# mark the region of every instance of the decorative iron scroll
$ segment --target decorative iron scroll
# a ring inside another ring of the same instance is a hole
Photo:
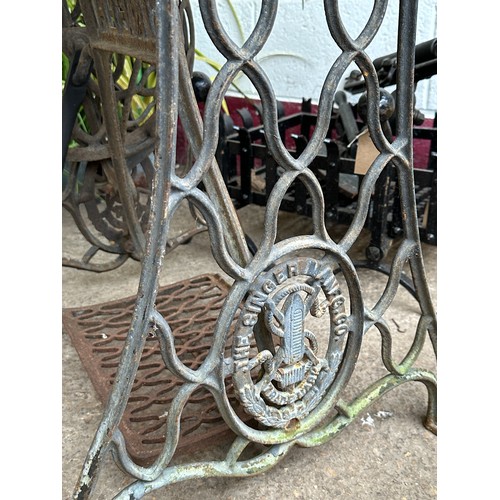
[[[68,11],[67,0],[63,0],[63,50],[71,61],[71,69],[67,74],[63,103],[63,126],[72,128],[71,134],[64,130],[67,142],[71,138],[73,147],[68,148],[63,138],[63,155],[65,182],[62,195],[64,208],[71,214],[81,234],[90,245],[87,251],[81,258],[63,257],[63,265],[98,272],[108,271],[121,265],[130,257],[140,260],[143,256],[154,170],[153,161],[156,140],[155,125],[156,50],[154,1],[130,1],[125,4],[84,0],[76,2],[72,12]],[[194,31],[190,5],[186,2],[181,8],[185,34],[186,57],[192,69],[194,55]],[[196,226],[167,242],[167,250],[171,250],[207,228],[197,220]],[[80,115],[75,119],[68,110],[76,112],[78,106]],[[83,93],[80,104],[77,93]]]
[[[148,234],[134,314],[111,396],[84,465],[74,498],[89,497],[104,455],[111,450],[122,468],[136,480],[115,498],[137,498],[174,482],[196,477],[253,475],[275,465],[294,445],[312,447],[330,440],[377,398],[393,388],[413,380],[425,384],[429,400],[424,426],[436,432],[436,377],[432,372],[413,367],[428,334],[436,353],[436,319],[426,281],[420,245],[412,169],[413,68],[417,5],[415,0],[401,0],[398,34],[398,86],[394,140],[386,138],[379,115],[380,92],[373,63],[365,52],[384,19],[388,0],[375,0],[372,12],[360,35],[354,40],[344,28],[337,0],[324,1],[325,17],[332,37],[343,52],[333,62],[320,94],[316,128],[299,158],[292,157],[280,139],[275,95],[270,82],[256,58],[272,31],[278,8],[278,0],[263,0],[255,29],[240,48],[223,29],[215,0],[198,1],[206,31],[226,61],[213,82],[206,101],[203,120],[196,114],[187,61],[182,45],[182,27],[178,0],[156,1],[157,26],[157,95],[156,114],[158,138]],[[171,327],[154,306],[171,219],[184,199],[193,204],[207,223],[213,256],[220,267],[233,281],[214,328],[211,348],[196,370],[185,365],[176,353]],[[263,237],[254,256],[249,254],[239,222],[223,188],[215,159],[220,111],[225,92],[239,71],[243,71],[257,89],[262,103],[266,143],[283,173],[277,180],[266,207]],[[346,69],[354,61],[367,81],[367,123],[370,135],[379,153],[363,180],[354,220],[339,242],[332,241],[325,226],[324,199],[318,180],[308,167],[320,150],[327,131],[335,92]],[[146,339],[152,329],[159,338],[166,368],[184,382],[172,402],[166,421],[166,439],[162,450],[154,463],[146,468],[133,462],[118,426],[128,400]],[[405,236],[392,262],[389,279],[375,306],[366,307],[357,273],[348,253],[362,232],[376,182],[389,164],[397,171]],[[180,416],[191,394],[201,387],[211,392],[225,421],[237,436],[225,460],[170,466],[179,438]],[[393,359],[391,329],[384,316],[395,297],[405,263],[409,263],[421,313],[412,346],[400,364]],[[348,403],[341,397],[356,364],[364,333],[374,325],[382,337],[382,360],[388,373]],[[293,182],[301,182],[313,200],[312,233],[277,241],[279,204]],[[175,171],[176,128],[178,115],[187,133],[197,161],[182,178]],[[241,420],[230,401],[225,387],[231,379],[240,402],[256,422]],[[307,324],[311,317],[329,322],[329,339],[320,341]],[[240,457],[251,441],[268,446],[264,452],[247,460]],[[231,356],[223,355],[229,331],[237,316]],[[121,1],[107,2],[118,9]],[[254,340],[258,350],[249,350]]]

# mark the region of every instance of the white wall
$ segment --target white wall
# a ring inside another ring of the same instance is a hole
[[[279,100],[300,100],[305,97],[317,102],[323,82],[330,67],[340,52],[328,30],[324,13],[323,0],[280,0],[277,18],[271,35],[257,58],[268,75]],[[391,0],[383,23],[376,37],[367,51],[370,57],[374,58],[396,51],[396,33],[399,1]],[[340,2],[343,22],[353,37],[364,27],[372,8],[373,0],[345,0]],[[418,22],[417,43],[436,37],[436,8],[437,0],[420,0]],[[196,26],[196,47],[205,55],[221,64],[225,61],[204,31],[197,0],[192,0]],[[437,108],[436,89],[437,75],[428,80],[422,81],[417,85],[417,107],[431,117]],[[256,22],[260,10],[261,0],[232,0],[246,36],[248,36]],[[243,42],[226,0],[217,0],[220,16],[226,30],[239,45]],[[247,78],[242,75],[236,82],[248,95],[256,95],[256,91]],[[212,76],[216,73],[205,62],[197,61],[194,68]]]

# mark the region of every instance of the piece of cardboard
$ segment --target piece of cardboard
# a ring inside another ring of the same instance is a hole
[[[355,162],[354,170],[354,174],[365,175],[369,168],[380,152],[379,151],[372,142],[368,129],[364,129],[358,137],[358,143]]]

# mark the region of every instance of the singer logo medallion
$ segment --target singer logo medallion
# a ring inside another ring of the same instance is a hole
[[[237,395],[245,410],[266,426],[278,428],[286,427],[293,420],[299,420],[309,414],[319,403],[322,397],[333,381],[342,356],[342,339],[348,332],[348,318],[345,312],[345,301],[338,282],[329,265],[310,258],[297,258],[280,264],[259,276],[250,289],[239,318],[234,337],[232,354],[234,365],[233,380]],[[330,338],[325,356],[321,357],[319,343],[314,333],[305,327],[309,315],[320,319],[328,310],[330,318]],[[256,329],[267,336],[270,348],[250,354]]]

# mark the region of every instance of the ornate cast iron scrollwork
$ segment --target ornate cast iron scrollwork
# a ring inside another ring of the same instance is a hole
[[[156,45],[154,22],[154,1],[142,2],[131,1],[124,5],[99,4],[83,0],[76,2],[72,12],[68,12],[67,1],[63,0],[63,48],[71,62],[71,68],[67,76],[63,100],[63,171],[65,178],[63,193],[63,206],[72,216],[81,234],[89,243],[89,249],[82,258],[63,258],[63,265],[98,272],[111,270],[123,264],[129,257],[141,260],[144,250],[154,171],[153,165],[156,136],[155,125]],[[184,24],[186,55],[191,71],[194,57],[194,33],[192,15],[189,2],[180,5]],[[198,219],[195,227],[168,241],[166,250],[171,250],[207,228]],[[113,11],[114,6],[119,9],[120,15]],[[109,257],[99,261],[98,255]],[[70,138],[73,144],[68,148]]]
[[[301,155],[294,159],[281,141],[277,121],[276,99],[271,84],[256,58],[271,33],[278,8],[276,0],[263,0],[260,15],[252,33],[240,48],[221,27],[216,0],[200,0],[199,5],[207,34],[226,60],[208,92],[203,119],[196,112],[184,48],[178,0],[157,0],[157,122],[158,138],[149,230],[134,314],[111,396],[82,470],[74,498],[89,497],[105,453],[111,450],[123,469],[136,479],[116,498],[138,498],[167,484],[194,477],[251,475],[270,468],[295,445],[312,447],[330,440],[372,402],[391,389],[409,381],[419,381],[427,387],[429,401],[425,426],[436,431],[436,376],[430,371],[413,367],[428,335],[436,352],[436,319],[425,277],[419,238],[412,170],[413,67],[417,1],[401,0],[398,36],[398,88],[395,138],[391,141],[383,134],[378,107],[380,93],[373,63],[365,52],[384,19],[388,0],[376,0],[366,26],[354,40],[343,25],[337,0],[323,2],[329,31],[342,52],[332,64],[320,95],[316,128]],[[177,356],[171,327],[155,306],[158,282],[171,219],[184,199],[193,204],[207,223],[214,260],[233,282],[215,324],[211,348],[197,368],[187,367]],[[263,238],[254,256],[250,255],[215,160],[221,104],[226,90],[239,71],[243,71],[257,89],[262,103],[266,144],[283,172],[275,184],[266,207]],[[321,186],[309,166],[321,148],[328,129],[336,89],[346,69],[354,61],[367,80],[367,127],[379,153],[364,178],[355,215],[345,235],[336,243],[325,228],[325,206]],[[124,412],[145,343],[152,327],[159,338],[165,367],[183,382],[171,405],[166,422],[166,439],[162,450],[153,464],[144,468],[131,460],[118,425]],[[405,237],[396,253],[385,288],[373,308],[366,306],[357,273],[348,253],[362,232],[376,182],[390,164],[397,172]],[[180,415],[193,392],[202,387],[211,392],[227,425],[238,435],[224,460],[169,466],[179,439]],[[393,358],[391,329],[384,317],[396,294],[405,263],[410,267],[421,312],[414,340],[402,362],[398,363]],[[382,360],[388,373],[347,403],[341,397],[355,367],[364,334],[373,326],[382,334]],[[312,199],[312,233],[278,241],[278,214],[281,201],[294,181],[302,183]],[[178,114],[189,138],[197,161],[183,177],[176,176],[174,151]],[[240,419],[225,390],[231,379],[244,410],[255,418],[254,423]],[[329,322],[329,338],[320,340],[307,321],[318,317]],[[240,456],[251,441],[269,446],[264,453],[246,460]],[[235,318],[237,318],[231,357],[224,357],[224,347]]]

